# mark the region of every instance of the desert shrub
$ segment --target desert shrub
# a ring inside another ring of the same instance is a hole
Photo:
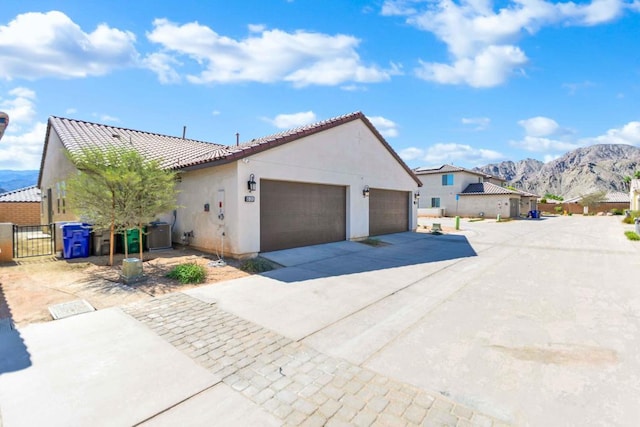
[[[372,246],[381,246],[385,243],[376,238],[370,238],[370,237],[363,240],[360,240],[359,243],[361,243]]]
[[[628,239],[633,241],[637,241],[640,240],[640,235],[639,235],[633,231],[626,231],[625,234]]]
[[[558,214],[562,213],[563,209],[563,206],[561,205],[557,206],[555,206],[554,209]]]
[[[635,223],[634,219],[637,217],[640,217],[640,211],[630,211],[630,215],[625,217],[622,221],[623,223],[628,224],[633,224]]]
[[[171,270],[165,277],[178,280],[181,284],[188,284],[203,283],[206,278],[206,270],[203,266],[193,263],[187,263],[178,265]]]
[[[241,264],[240,269],[246,272],[251,273],[261,273],[275,269],[272,263],[264,258],[256,257],[257,258],[252,258],[245,261]]]
[[[616,209],[611,209],[610,213],[611,212],[614,215],[623,215],[624,212],[623,209],[615,208]]]

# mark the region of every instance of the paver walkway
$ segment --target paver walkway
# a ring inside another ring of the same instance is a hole
[[[284,425],[319,426],[414,426],[505,426],[501,422],[460,405],[441,396],[389,378],[340,359],[325,355],[311,348],[220,309],[214,304],[209,304],[181,293],[175,294],[127,306],[124,310],[208,370],[221,377],[222,381],[283,421]]]

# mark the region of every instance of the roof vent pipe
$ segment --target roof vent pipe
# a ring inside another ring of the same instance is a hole
[[[239,146],[239,135],[240,135],[237,131],[236,133],[236,146]]]
[[[186,126],[183,126],[182,140],[183,139],[184,141],[186,134]]]

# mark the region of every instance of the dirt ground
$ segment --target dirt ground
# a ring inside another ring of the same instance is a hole
[[[85,299],[96,309],[122,305],[150,298],[159,295],[246,276],[249,275],[238,268],[240,262],[233,260],[226,260],[227,266],[218,267],[209,264],[217,257],[187,249],[178,249],[156,252],[145,252],[143,262],[144,280],[128,285],[121,280],[120,276],[123,254],[114,255],[114,267],[107,266],[109,256],[94,256],[87,258],[63,260],[52,257],[26,258],[12,264],[0,264],[0,319],[11,318],[14,325],[21,326],[36,322],[43,322],[52,320],[48,307],[55,304],[81,299]],[[184,285],[165,276],[174,266],[192,261],[207,268],[207,278],[205,284],[195,285]]]

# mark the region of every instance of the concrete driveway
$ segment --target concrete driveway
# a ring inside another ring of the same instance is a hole
[[[432,390],[509,423],[520,425],[636,425],[640,415],[640,288],[640,245],[627,240],[619,217],[590,217],[574,216],[499,223],[489,220],[475,223],[463,222],[461,234],[437,236],[407,233],[381,237],[391,245],[372,248],[352,241],[264,255],[289,267],[274,272],[187,292],[204,300],[217,300],[222,308],[329,354],[428,390]]]
[[[497,223],[491,220],[474,223],[463,221],[460,233],[437,236],[419,233],[404,233],[380,237],[386,244],[377,248],[349,241],[264,255],[288,267],[268,273],[198,288],[119,309],[109,309],[16,330],[0,323],[0,426],[47,425],[211,425],[212,421],[226,425],[456,425],[589,426],[594,425],[635,426],[640,418],[640,291],[640,244],[626,240],[619,217],[589,217],[575,216]]]

